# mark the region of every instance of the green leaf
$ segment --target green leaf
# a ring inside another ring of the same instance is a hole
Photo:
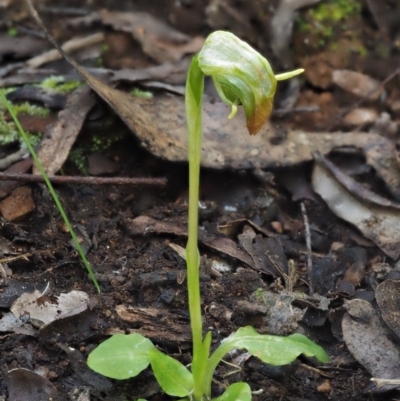
[[[142,371],[149,365],[150,361],[149,352],[155,348],[151,341],[138,333],[126,335],[122,334],[117,334],[102,343],[90,353],[87,363],[90,368],[98,373],[111,378],[122,380],[137,376]]]
[[[203,47],[198,56],[199,65],[204,74],[212,77],[219,95],[224,102],[234,107],[238,104],[242,104],[246,115],[247,125],[250,134],[256,134],[268,118],[272,110],[273,100],[277,84],[273,71],[268,61],[250,46],[229,32],[218,31],[209,35]]]
[[[193,389],[193,378],[192,374],[185,366],[175,359],[161,352],[154,347],[150,352],[151,366],[154,374],[158,382],[165,393],[172,396],[184,397],[190,395]]]
[[[221,396],[212,400],[213,401],[251,401],[252,397],[250,388],[248,384],[244,382],[240,382],[231,384]]]
[[[320,361],[325,363],[329,361],[328,354],[319,346],[302,334],[293,334],[286,337],[267,335],[262,335],[256,332],[254,328],[248,326],[239,329],[238,331],[229,337],[223,342],[222,346],[228,346],[232,349],[245,349],[252,355],[257,357],[266,363],[276,366],[282,365],[290,363],[302,354],[309,357],[315,357]]]

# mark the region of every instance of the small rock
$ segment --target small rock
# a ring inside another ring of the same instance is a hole
[[[273,221],[272,223],[271,221],[271,226],[278,234],[282,234],[283,233],[283,229],[282,225],[280,221]]]
[[[5,199],[0,203],[0,212],[4,218],[10,221],[14,221],[22,218],[27,216],[31,212],[36,208],[32,195],[32,191],[30,187],[24,187],[20,187],[16,189]]]
[[[368,100],[374,101],[378,100],[382,94],[384,90],[380,82],[374,79],[367,75],[353,71],[344,69],[342,70],[337,70],[333,71],[333,83],[342,89],[355,95],[356,97],[361,98],[368,96]]]
[[[54,371],[49,371],[48,376],[49,380],[54,380],[58,378],[58,374]]]
[[[335,252],[336,251],[337,251],[345,246],[345,244],[341,242],[333,242],[331,245],[331,250]]]
[[[372,108],[358,108],[353,110],[344,117],[344,123],[348,126],[358,126],[362,125],[371,124],[375,122],[378,117],[378,111]]]
[[[320,393],[329,393],[331,390],[331,386],[329,380],[325,380],[324,382],[317,387],[317,391]]]

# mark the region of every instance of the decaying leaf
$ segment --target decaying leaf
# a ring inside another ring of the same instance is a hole
[[[326,161],[322,164],[321,159],[315,164],[312,177],[312,181],[314,189],[324,200],[332,211],[339,217],[354,225],[362,232],[364,236],[370,239],[381,248],[384,253],[393,259],[397,259],[400,255],[400,205],[395,204],[363,188],[350,177],[339,171],[333,164]]]
[[[172,234],[178,236],[187,236],[187,231],[186,222],[174,222],[158,221],[146,216],[140,216],[135,219],[126,221],[124,225],[125,230],[131,235],[148,235],[152,233],[163,234]],[[201,230],[199,234],[199,240],[208,247],[240,261],[251,267],[255,268],[253,261],[249,255],[238,247],[234,241],[228,238],[212,236]]]
[[[116,311],[119,317],[124,321],[137,326],[137,329],[132,329],[131,332],[137,332],[154,341],[163,343],[168,345],[172,344],[176,346],[177,343],[183,344],[187,344],[191,342],[190,328],[187,324],[187,321],[182,321],[182,316],[174,311],[169,311],[165,309],[128,307],[124,305],[116,305]],[[116,334],[116,330],[109,330],[109,334]]]
[[[248,252],[252,259],[257,270],[270,274],[274,277],[283,277],[283,275],[287,273],[287,260],[280,242],[279,237],[275,236],[270,238],[264,238],[261,234],[257,234],[251,227],[245,226],[242,234],[238,234],[238,239],[241,246]]]
[[[10,370],[6,377],[5,381],[8,391],[9,400],[28,401],[61,401],[62,399],[58,391],[49,380],[30,370],[22,368]]]
[[[383,282],[376,288],[375,295],[377,301],[383,318],[386,323],[396,334],[400,339],[400,312],[399,308],[400,302],[400,281],[396,280],[387,280]]]
[[[96,102],[96,100],[92,95],[89,87],[85,86],[77,89],[69,95],[65,109],[59,113],[58,121],[50,126],[47,130],[43,139],[37,152],[39,158],[47,174],[52,175],[58,172],[68,157],[70,150],[76,139],[79,133],[87,114]],[[38,168],[34,165],[33,174],[39,174]]]
[[[36,290],[32,293],[24,293],[14,302],[10,309],[16,317],[21,317],[25,315],[29,315],[30,321],[39,326],[46,325],[57,319],[64,317],[73,311],[77,313],[87,308],[89,297],[84,291],[72,291],[65,294],[61,294],[56,298],[50,298]]]
[[[347,312],[344,316],[342,322],[343,337],[346,344],[351,353],[357,360],[373,377],[382,378],[396,378],[400,376],[400,351],[396,343],[392,340],[393,334],[387,327],[369,302],[359,299],[355,299],[347,302],[346,306]],[[380,389],[381,391],[390,390],[389,385]]]

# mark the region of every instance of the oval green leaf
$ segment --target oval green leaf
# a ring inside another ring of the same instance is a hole
[[[122,334],[117,334],[111,337],[102,343],[90,353],[87,363],[91,369],[107,377],[115,379],[122,380],[137,376],[142,371],[149,365],[150,361],[149,352],[155,348],[151,341],[138,333],[126,335]]]
[[[158,382],[165,393],[171,396],[175,396],[182,397],[189,396],[193,389],[193,379],[192,374],[185,366],[175,359],[161,352],[155,348],[150,351],[151,366],[154,374]]]
[[[212,400],[213,401],[251,401],[252,397],[250,388],[248,384],[244,382],[239,382],[230,385],[221,396]]]
[[[287,364],[295,360],[299,355],[303,354],[308,357],[315,357],[320,361],[324,363],[329,361],[328,354],[319,346],[302,334],[294,334],[284,337],[269,335],[262,335],[256,332],[254,328],[247,326],[240,329],[224,341],[221,346],[228,346],[230,350],[234,348],[239,349],[245,349],[251,354],[266,363],[276,366]]]

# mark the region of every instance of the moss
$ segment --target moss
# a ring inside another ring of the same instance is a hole
[[[314,7],[310,8],[308,11],[309,14],[314,20],[324,24],[330,24],[333,22],[342,22],[348,18],[352,16],[361,12],[361,3],[357,0],[330,0],[321,3]]]
[[[20,139],[18,130],[14,122],[6,120],[5,115],[6,110],[4,105],[0,101],[0,145],[6,145],[12,143],[20,142],[22,147],[25,146],[24,142]],[[32,104],[28,102],[18,103],[20,104],[13,104],[11,101],[10,103],[16,115],[22,114],[35,115],[44,118],[50,113],[49,109]],[[36,132],[27,132],[28,137],[32,145],[38,144],[41,138],[42,133]]]
[[[17,36],[18,32],[18,29],[13,27],[12,27],[7,30],[7,36],[12,37],[13,37]]]
[[[77,147],[70,151],[68,158],[69,161],[79,170],[82,175],[88,175],[87,157],[85,148],[81,147]]]
[[[296,22],[296,33],[306,33],[315,37],[313,41],[318,47],[324,47],[330,39],[334,37],[336,33],[340,33],[351,29],[351,25],[349,21],[354,18],[359,18],[361,15],[361,10],[362,6],[360,0],[326,0],[313,7],[310,8],[297,17]]]
[[[135,88],[130,91],[130,94],[136,97],[144,98],[145,99],[149,99],[153,98],[153,93],[149,91],[144,91],[137,88]]]
[[[82,133],[80,137],[79,145],[73,148],[69,155],[68,160],[84,175],[88,175],[87,164],[87,156],[93,153],[106,151],[108,149],[115,143],[125,138],[128,132],[124,125],[118,126],[116,123],[115,116],[103,120],[101,124],[88,127]]]
[[[261,288],[256,289],[253,293],[252,296],[252,297],[259,300],[263,302],[263,296],[265,291]]]
[[[83,85],[83,82],[75,80],[66,81],[64,77],[60,76],[52,76],[50,77],[45,79],[39,84],[37,86],[45,89],[49,89],[57,92],[64,93],[68,93],[77,88]]]

